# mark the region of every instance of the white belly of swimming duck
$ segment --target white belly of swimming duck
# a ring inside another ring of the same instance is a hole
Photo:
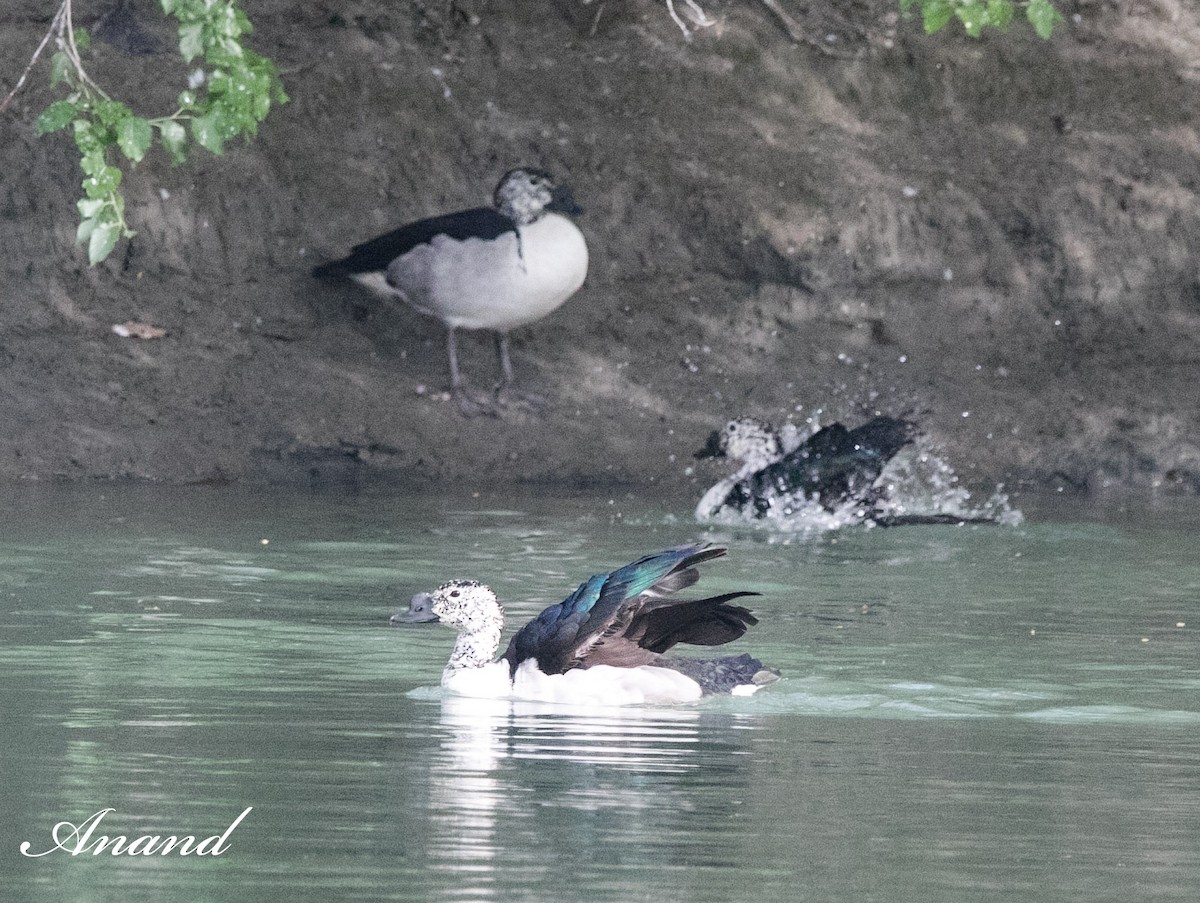
[[[510,667],[506,661],[495,662],[481,668],[449,670],[444,674],[442,684],[446,690],[457,695],[475,698],[511,698],[517,700],[590,705],[607,705],[672,704],[696,701],[704,694],[697,682],[672,669],[649,666],[626,668],[602,665],[550,675],[541,671],[534,658],[521,663],[510,681]]]
[[[413,308],[442,320],[451,328],[486,329],[504,332],[538,321],[559,307],[583,285],[588,269],[588,249],[582,233],[567,217],[549,212],[536,221],[491,240],[472,238],[461,240],[441,235],[394,260],[387,270],[387,281]]]
[[[703,694],[699,683],[674,670],[646,665],[632,668],[598,665],[583,669],[573,669],[561,674],[548,675],[541,671],[535,659],[530,659],[519,665],[513,683],[513,698],[524,700],[591,705],[675,704],[699,700]]]
[[[725,554],[725,550],[694,543],[651,555],[608,574],[594,575],[560,604],[550,606],[513,636],[502,658],[493,662],[503,626],[503,609],[489,587],[474,581],[449,581],[430,594],[432,612],[444,623],[458,630],[458,637],[440,682],[447,691],[461,696],[607,706],[693,702],[708,694],[747,695],[779,677],[748,654],[707,659],[675,658],[663,654],[678,643],[717,647],[737,639],[758,620],[745,608],[730,604],[734,599],[755,593],[735,592],[699,599],[676,599],[673,594],[692,585],[700,578],[694,566]]]
[[[499,661],[472,668],[448,668],[444,671],[441,682],[444,689],[456,695],[473,698],[511,698],[513,689],[509,667],[506,662]]]

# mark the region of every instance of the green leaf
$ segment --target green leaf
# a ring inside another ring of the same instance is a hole
[[[185,61],[190,63],[193,59],[203,53],[204,48],[203,35],[203,23],[195,22],[180,25],[179,30],[179,51]]]
[[[90,119],[84,118],[77,118],[72,123],[74,138],[77,147],[83,155],[99,154],[102,163],[105,144],[103,139],[104,127]],[[87,171],[86,162],[83,168]]]
[[[988,23],[987,16],[987,9],[981,0],[967,0],[954,8],[954,14],[962,23],[967,34],[973,37],[979,37],[984,27]]]
[[[77,243],[81,244],[88,241],[98,223],[98,219],[94,217],[89,217],[82,220],[77,228],[76,239]],[[103,204],[103,201],[97,202]]]
[[[265,119],[269,112],[271,104],[271,93],[264,91],[254,95],[253,101],[252,112],[253,117],[260,122]]]
[[[1033,26],[1038,35],[1044,39],[1051,37],[1054,26],[1058,23],[1064,21],[1062,16],[1054,6],[1047,0],[1030,0],[1026,10],[1027,18]]]
[[[82,183],[86,196],[91,199],[102,199],[114,193],[120,185],[122,173],[117,167],[105,166],[86,177]]]
[[[1010,0],[989,0],[987,7],[988,20],[990,24],[1001,30],[1007,29],[1014,16],[1014,6]]]
[[[166,120],[158,124],[163,143],[172,157],[172,162],[178,164],[184,162],[187,156],[187,134],[183,125],[176,120]]]
[[[220,40],[219,45],[221,52],[227,59],[234,60],[241,58],[244,54],[244,50],[236,37],[228,36],[223,36]]]
[[[55,87],[61,82],[65,81],[69,84],[72,82],[70,77],[73,73],[73,65],[70,61],[65,52],[59,51],[52,56],[51,63],[51,87]]]
[[[85,198],[77,201],[77,208],[82,219],[86,220],[95,217],[106,204],[105,199],[89,199]]]
[[[178,0],[161,0],[161,4],[164,14],[171,15],[178,5]]]
[[[191,130],[193,138],[203,147],[216,155],[221,155],[223,151],[223,143],[227,136],[227,125],[224,117],[220,110],[215,109],[202,116],[195,118],[191,121]]]
[[[119,122],[117,129],[117,142],[123,154],[133,162],[138,162],[143,159],[153,140],[153,133],[150,123],[145,119],[135,116],[131,116]]]
[[[929,35],[941,30],[950,20],[953,16],[953,5],[951,0],[925,0],[922,6],[923,23],[925,32]]]
[[[116,222],[102,222],[97,224],[91,232],[88,242],[88,250],[89,264],[93,265],[105,259],[111,253],[122,233],[121,225]]]
[[[113,128],[119,126],[122,121],[134,115],[127,105],[120,101],[109,99],[104,99],[95,103],[95,112],[100,121],[106,126]],[[110,137],[106,143],[112,143],[115,139]]]
[[[44,111],[40,114],[35,124],[35,131],[39,136],[62,129],[75,120],[79,113],[77,104],[69,100],[60,100],[54,102]]]
[[[79,51],[86,51],[90,46],[90,35],[86,28],[76,28],[73,32],[73,38],[76,46]]]
[[[84,173],[90,176],[94,176],[101,173],[106,169],[108,165],[102,148],[93,148],[83,152],[80,161],[80,166]]]

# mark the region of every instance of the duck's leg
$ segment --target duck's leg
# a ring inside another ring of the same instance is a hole
[[[447,352],[451,381],[451,394],[458,406],[461,413],[467,416],[473,416],[481,414],[495,414],[494,410],[471,398],[467,392],[458,366],[457,340],[456,328],[447,326]]]
[[[502,381],[500,389],[503,392],[510,388],[514,380],[514,376],[511,362],[508,332],[497,332],[496,337],[496,347],[502,374]]]
[[[535,406],[542,406],[546,400],[539,396],[527,393],[513,392],[514,376],[511,360],[509,337],[507,332],[496,332],[496,344],[497,354],[501,371],[501,383],[497,386],[495,395],[497,404],[502,405],[511,404],[514,399]]]
[[[451,382],[452,393],[457,396],[461,393],[463,385],[458,363],[457,342],[455,327],[447,327],[447,351]]]

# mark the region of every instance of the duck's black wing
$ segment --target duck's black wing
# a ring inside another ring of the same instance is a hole
[[[355,246],[347,257],[314,268],[313,275],[320,278],[373,272],[386,270],[391,262],[420,245],[429,243],[440,234],[456,240],[464,240],[474,237],[490,241],[506,233],[516,231],[515,221],[493,208],[481,207],[417,221]]]
[[[884,416],[878,416],[851,431],[838,422],[824,427],[787,455],[735,485],[725,502],[741,510],[751,506],[760,517],[766,514],[773,499],[795,495],[799,492],[816,500],[828,510],[834,510],[851,500],[874,501],[870,497],[871,488],[888,462],[899,450],[912,441],[917,431],[915,425],[906,420]]]
[[[728,604],[732,599],[756,593],[731,593],[699,600],[676,600],[671,595],[700,579],[694,565],[725,555],[725,548],[692,544],[650,555],[610,573],[592,576],[565,600],[544,610],[538,617],[524,626],[512,639],[503,657],[514,671],[519,664],[533,657],[544,674],[559,674],[572,669],[599,664],[632,667],[653,662],[659,654],[677,644],[721,645],[739,637],[757,621],[747,609]]]

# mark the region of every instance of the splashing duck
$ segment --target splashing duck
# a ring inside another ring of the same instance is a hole
[[[458,636],[440,683],[449,692],[463,696],[520,699],[593,705],[668,704],[694,701],[711,694],[749,695],[779,677],[747,653],[703,660],[665,655],[676,644],[719,646],[740,638],[757,620],[748,609],[730,602],[757,593],[735,592],[697,599],[679,599],[674,594],[695,584],[700,576],[695,566],[727,554],[724,547],[690,544],[646,556],[614,571],[590,577],[562,602],[547,608],[514,635],[501,658],[495,659],[504,622],[503,610],[493,590],[480,583],[463,579],[444,583],[431,594],[431,608],[441,622],[457,629]]]
[[[813,500],[829,512],[859,504],[866,515],[880,498],[881,491],[875,484],[887,463],[905,446],[912,442],[917,430],[910,421],[886,416],[877,416],[852,430],[837,422],[822,428],[788,451],[779,433],[768,423],[752,418],[737,418],[711,434],[704,449],[696,457],[725,457],[743,462],[738,470],[709,489],[698,503],[695,514],[703,522],[727,513],[761,519],[774,509],[788,506],[798,500]]]

